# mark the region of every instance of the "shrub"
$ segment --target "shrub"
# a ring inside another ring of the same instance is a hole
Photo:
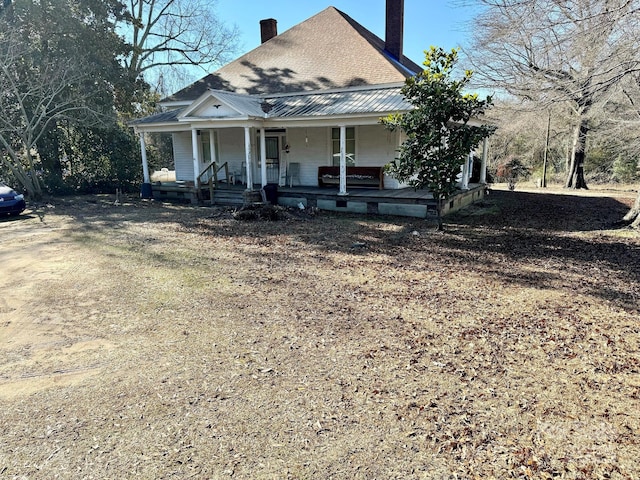
[[[516,157],[510,157],[505,161],[500,163],[497,168],[496,175],[498,179],[507,182],[511,190],[515,189],[515,184],[519,181],[528,178],[530,171],[528,167],[524,165],[522,161]]]
[[[613,167],[612,180],[622,183],[634,183],[640,179],[640,163],[635,158],[629,157],[624,157],[619,155],[613,163]]]

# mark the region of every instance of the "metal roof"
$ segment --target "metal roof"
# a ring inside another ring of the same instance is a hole
[[[134,120],[128,123],[131,125],[154,124],[169,123],[176,123],[178,115],[184,110],[180,108],[178,109],[168,110],[168,111],[159,113],[146,117]]]
[[[380,115],[395,112],[407,111],[412,108],[401,93],[401,85],[388,85],[375,87],[356,87],[348,89],[270,96],[248,95],[212,90],[210,94],[234,109],[242,115],[255,118],[272,119],[286,118],[293,120],[297,118],[317,118],[335,116]],[[172,110],[133,121],[132,125],[144,125],[164,123],[180,122],[180,112],[187,112],[190,107],[184,109]],[[198,117],[201,119],[214,120],[227,120],[225,117],[218,118]],[[182,121],[194,120],[188,116]]]
[[[268,98],[264,98],[272,107],[268,114],[268,118],[280,118],[313,117],[339,115],[378,114],[408,110],[412,107],[403,97],[400,86],[391,86],[390,87],[347,90],[340,91],[308,93]]]

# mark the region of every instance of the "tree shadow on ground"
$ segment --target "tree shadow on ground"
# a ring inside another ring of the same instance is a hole
[[[446,217],[446,223],[453,225],[460,223],[467,225],[481,225],[499,228],[531,229],[558,232],[590,231],[614,228],[620,225],[621,220],[630,208],[630,204],[611,197],[542,193],[532,193],[512,191],[491,191],[484,201]]]
[[[612,198],[506,192],[493,192],[485,202],[445,218],[446,232],[434,233],[434,223],[419,219],[321,213],[315,218],[280,221],[237,221],[232,218],[230,209],[168,204],[135,200],[117,206],[111,196],[65,198],[57,202],[56,213],[73,216],[75,224],[72,233],[80,237],[111,232],[127,236],[127,246],[143,254],[148,248],[149,263],[181,268],[174,255],[161,253],[162,240],[146,229],[128,230],[129,225],[152,223],[178,235],[196,235],[215,246],[216,241],[231,239],[240,245],[249,262],[265,262],[265,248],[274,247],[267,260],[271,262],[289,262],[289,252],[281,247],[283,243],[290,243],[302,251],[302,255],[351,258],[357,263],[358,257],[375,256],[391,268],[422,269],[431,264],[441,270],[452,269],[530,288],[576,290],[605,299],[625,309],[637,309],[640,302],[640,242],[636,236],[616,235],[612,230],[627,211],[628,205]],[[40,212],[39,216],[46,222],[47,213]]]
[[[449,217],[449,231],[438,240],[438,244],[457,262],[474,268],[489,276],[527,287],[552,290],[562,284],[570,292],[576,290],[588,291],[591,295],[608,300],[624,308],[637,310],[640,305],[640,244],[636,237],[614,234],[620,227],[620,221],[629,208],[629,204],[613,198],[515,192],[494,192],[490,200]],[[578,279],[579,284],[572,285]]]

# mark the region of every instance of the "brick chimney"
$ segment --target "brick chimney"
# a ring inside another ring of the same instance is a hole
[[[402,58],[403,48],[404,13],[404,0],[386,0],[386,21],[385,44],[385,50],[395,58],[400,60]]]
[[[277,35],[277,21],[272,18],[268,19],[260,20],[261,37],[261,43],[264,43]]]

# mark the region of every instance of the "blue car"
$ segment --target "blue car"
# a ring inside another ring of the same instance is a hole
[[[0,182],[0,215],[8,214],[14,216],[19,215],[26,207],[26,203],[24,199],[24,195],[18,193],[11,188]]]

